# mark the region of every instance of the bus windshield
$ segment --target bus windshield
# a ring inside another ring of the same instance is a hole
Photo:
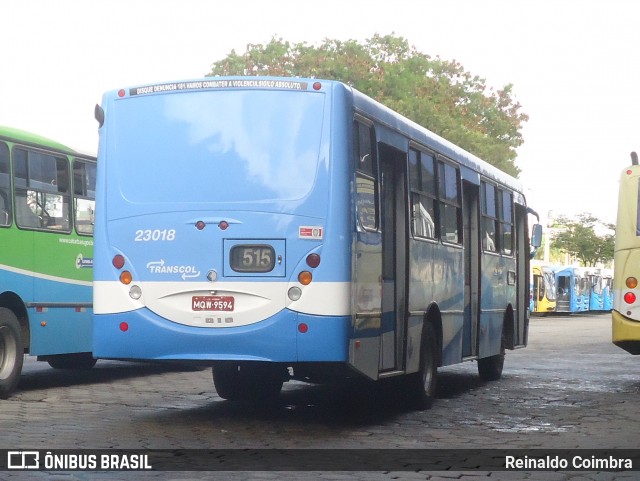
[[[308,194],[313,186],[320,157],[324,103],[324,95],[292,92],[242,91],[214,91],[182,93],[178,95],[152,95],[115,102],[114,125],[110,133],[119,152],[116,178],[123,197],[133,203],[173,203],[177,199],[184,203],[203,202],[242,202],[296,200]],[[140,183],[140,178],[149,178],[152,182]]]

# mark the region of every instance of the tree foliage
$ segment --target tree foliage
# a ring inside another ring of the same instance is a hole
[[[614,255],[614,238],[615,225],[603,223],[595,217],[589,214],[581,214],[576,221],[565,217],[558,217],[555,221],[555,226],[559,231],[553,241],[554,247],[558,248],[568,253],[572,256],[578,259],[586,266],[595,266],[597,262],[605,263],[611,261]],[[610,232],[603,235],[597,235],[595,230],[599,225]]]
[[[485,80],[466,71],[459,62],[434,58],[417,50],[401,36],[377,34],[363,43],[352,40],[345,41],[326,39],[318,46],[309,45],[305,42],[294,44],[274,36],[268,44],[248,44],[245,53],[238,54],[234,49],[223,59],[213,63],[209,76],[236,75],[260,75],[335,79],[346,83],[510,174],[517,177],[519,170],[515,164],[516,150],[523,142],[521,129],[528,116],[521,112],[521,105],[514,100],[512,83],[496,90],[487,86]]]

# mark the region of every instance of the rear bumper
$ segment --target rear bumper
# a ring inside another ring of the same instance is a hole
[[[349,316],[316,316],[297,313],[286,309],[260,322],[245,326],[231,327],[195,327],[174,323],[157,315],[146,309],[116,314],[99,314],[94,316],[93,339],[95,357],[113,359],[212,361],[227,360],[243,360],[281,362],[346,362],[348,358],[348,337],[350,322]],[[298,327],[306,324],[306,333]],[[126,330],[121,329],[122,322],[127,324]]]
[[[612,313],[612,342],[619,347],[634,355],[640,354],[640,322],[630,320],[617,311],[613,310]]]

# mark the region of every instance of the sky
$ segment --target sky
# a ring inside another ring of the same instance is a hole
[[[0,77],[0,125],[15,127],[50,137],[82,152],[95,155],[98,140],[94,109],[105,91],[134,85],[197,78],[207,75],[213,63],[226,57],[233,50],[242,54],[248,44],[266,44],[273,37],[316,45],[326,38],[364,41],[377,33],[400,35],[424,54],[460,62],[466,70],[485,79],[495,89],[512,83],[514,96],[530,119],[521,130],[526,143],[518,148],[516,161],[529,203],[545,220],[558,215],[573,217],[586,212],[606,222],[615,223],[619,174],[630,162],[629,152],[640,149],[638,130],[640,104],[640,3],[636,0],[435,0],[324,0],[320,2],[179,0],[3,0],[0,4],[0,43],[2,47]]]

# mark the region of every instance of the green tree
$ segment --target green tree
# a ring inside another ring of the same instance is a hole
[[[362,43],[352,40],[345,41],[326,39],[318,46],[309,45],[305,42],[294,44],[274,36],[268,44],[248,44],[245,53],[239,54],[233,49],[224,59],[214,62],[208,76],[236,75],[258,75],[303,77],[336,79],[346,83],[510,174],[517,176],[520,170],[515,164],[516,150],[523,142],[521,129],[528,116],[521,112],[521,106],[513,97],[513,86],[509,84],[497,90],[487,86],[485,80],[466,71],[460,63],[430,56],[409,45],[407,40],[394,34],[382,36],[378,34]]]
[[[597,262],[607,263],[613,259],[614,249],[614,237],[615,225],[603,223],[595,217],[589,214],[581,214],[576,221],[565,217],[558,217],[555,222],[555,227],[561,229],[553,241],[554,247],[558,248],[568,253],[581,261],[584,266],[595,266]],[[595,229],[599,226],[610,231],[603,235],[597,235]]]

